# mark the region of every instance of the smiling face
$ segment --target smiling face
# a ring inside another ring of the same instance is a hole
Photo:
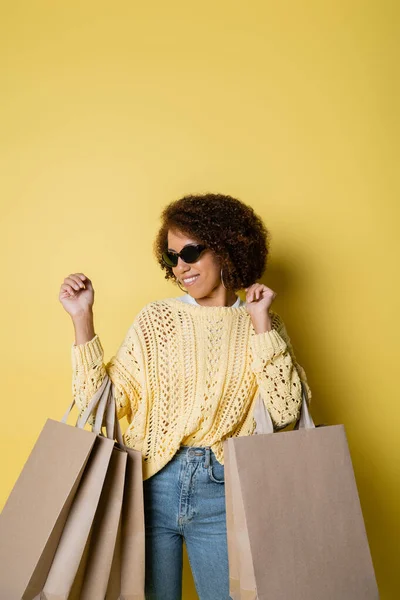
[[[221,279],[221,264],[214,252],[209,249],[205,249],[195,263],[185,263],[181,257],[179,257],[177,266],[172,268],[173,273],[180,283],[195,300],[201,304],[206,305],[213,305],[230,306],[236,299],[236,295],[231,291],[226,290],[223,285]],[[176,252],[180,252],[185,245],[202,243],[177,230],[168,230],[168,250]]]

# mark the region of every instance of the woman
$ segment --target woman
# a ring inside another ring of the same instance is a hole
[[[114,384],[118,418],[127,417],[129,425],[124,435],[124,444],[142,452],[146,539],[146,599],[179,600],[182,592],[182,543],[184,539],[199,600],[225,600],[230,599],[226,530],[223,442],[227,437],[254,434],[253,402],[260,392],[277,430],[297,420],[301,406],[301,377],[311,398],[304,370],[296,361],[283,321],[270,307],[277,293],[257,281],[264,274],[269,246],[269,233],[252,208],[230,196],[207,194],[184,197],[170,204],[162,211],[162,224],[154,244],[155,255],[167,279],[172,279],[186,294],[148,303],[136,316],[115,356],[105,366],[103,349],[93,323],[94,290],[90,279],[82,273],[70,274],[61,285],[60,301],[73,320],[76,340],[72,347],[73,393],[78,406],[82,412],[108,372]],[[246,303],[234,292],[246,289]]]

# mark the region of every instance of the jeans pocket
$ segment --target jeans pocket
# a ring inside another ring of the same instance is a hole
[[[208,473],[211,481],[224,484],[225,483],[224,478],[224,465],[223,465],[217,461],[212,462],[208,467]]]

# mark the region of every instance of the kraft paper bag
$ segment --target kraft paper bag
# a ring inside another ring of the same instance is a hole
[[[7,500],[0,517],[0,598],[7,600],[32,600],[40,593],[46,580],[58,545],[83,476],[89,463],[93,463],[93,453],[99,454],[98,434],[48,418]],[[91,413],[103,401],[104,407],[106,380],[101,387],[92,398],[88,409]],[[112,443],[108,440],[105,445]]]
[[[143,490],[142,453],[138,451],[125,447],[127,457],[124,496],[117,536],[105,600],[145,600],[145,536]]]
[[[107,589],[105,597],[105,600],[123,600],[121,593],[121,519],[120,519],[117,533],[117,537],[113,557],[110,573]]]
[[[72,592],[81,600],[95,600],[102,598],[109,600],[144,600],[145,568],[145,540],[143,488],[142,453],[127,447],[123,444],[122,436],[116,414],[115,403],[111,392],[110,403],[114,412],[109,417],[111,411],[107,410],[107,431],[114,432],[110,437],[116,438],[120,444],[114,448],[109,470],[93,525],[93,532],[87,552],[87,559],[83,567],[82,584],[74,585]]]
[[[104,598],[108,600],[145,600],[145,531],[143,485],[142,453],[124,445],[117,415],[112,384],[110,401],[114,412],[107,411],[107,431],[114,431],[113,437],[117,438],[118,444],[114,451],[118,467],[118,474],[106,488],[109,491],[104,494],[104,506],[113,519],[103,524],[103,534],[99,531],[94,541],[92,555],[89,549],[92,568],[87,567],[80,599],[85,600]],[[114,508],[109,507],[110,501]]]
[[[127,466],[124,497],[121,519],[121,544],[120,553],[121,573],[121,588],[118,600],[145,600],[145,527],[143,485],[142,452],[125,447],[127,454]],[[113,600],[107,596],[106,600]]]
[[[68,516],[46,580],[39,600],[69,600],[71,591],[88,541],[97,508],[109,466],[114,445],[113,441],[99,436],[96,441],[87,466]]]
[[[93,430],[100,432],[105,412],[107,437],[99,436],[96,441],[97,454],[93,451],[69,514],[46,581],[39,600],[95,600],[105,597],[114,553],[122,506],[127,458],[127,454],[123,445],[121,432],[116,415],[116,408],[112,390],[112,383],[108,376],[105,391],[105,409],[99,405]],[[87,411],[77,423],[86,422],[88,415]],[[114,442],[115,435],[118,443]]]
[[[96,600],[100,598],[105,598],[108,586],[117,540],[120,523],[126,471],[127,453],[114,447],[99,503],[93,523],[90,538],[85,557],[82,561],[81,569],[80,582],[78,581],[74,592],[80,600]],[[118,600],[118,590],[113,599]]]
[[[239,539],[238,524],[239,514],[236,515],[236,524],[233,515],[233,501],[232,478],[231,474],[226,472],[231,468],[231,463],[229,455],[229,445],[224,443],[225,486],[226,521],[227,527],[227,540],[229,564],[229,582],[230,594],[233,600],[240,600],[240,577],[239,554],[238,545],[236,539]]]
[[[66,536],[69,547],[74,548],[76,558],[72,570],[65,570],[65,557],[62,552],[58,557],[60,565],[64,564],[64,572],[60,568],[56,573],[52,590],[53,596],[49,596],[48,580],[39,600],[56,600],[97,600],[102,597],[108,600],[144,600],[145,570],[145,537],[143,491],[142,453],[124,445],[117,414],[113,391],[115,387],[110,383],[106,411],[106,429],[109,440],[117,440],[107,469],[107,473],[90,531],[83,553],[82,535],[77,527]],[[79,554],[76,545],[79,540]],[[95,426],[99,425],[97,416]],[[71,586],[75,571],[76,575]]]
[[[118,444],[114,447],[109,469],[96,514],[89,546],[87,553],[88,559],[83,561],[80,567],[82,574],[82,585],[74,585],[73,591],[77,594],[77,599],[86,600],[101,598],[108,598],[108,600],[118,600],[120,591],[120,563],[115,561],[119,554],[122,506],[126,483],[128,454],[124,445],[118,420],[112,384],[110,388],[109,401],[106,412],[106,428],[108,437],[117,440]]]
[[[303,399],[300,418],[293,431],[274,433],[271,418],[259,395],[255,404],[256,435],[228,439],[224,441],[224,450],[230,594],[234,600],[377,600],[379,595],[344,425],[315,426],[309,413],[304,385],[302,385]]]
[[[110,383],[106,411],[106,428],[109,441],[117,440],[111,456],[95,513],[79,515],[72,529],[65,528],[65,542],[67,551],[59,544],[48,579],[39,600],[97,600],[102,597],[111,600],[144,600],[145,564],[145,541],[142,458],[141,452],[126,447],[123,443],[122,435],[117,416],[112,384]],[[72,549],[74,553],[74,560],[72,564],[67,559]],[[93,490],[93,486],[90,482],[88,490]],[[91,523],[89,537],[87,526]],[[99,427],[97,415],[95,426]]]

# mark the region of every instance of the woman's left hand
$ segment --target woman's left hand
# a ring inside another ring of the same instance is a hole
[[[246,308],[252,318],[256,318],[262,316],[267,315],[270,307],[277,294],[271,289],[260,283],[255,283],[246,289]]]

